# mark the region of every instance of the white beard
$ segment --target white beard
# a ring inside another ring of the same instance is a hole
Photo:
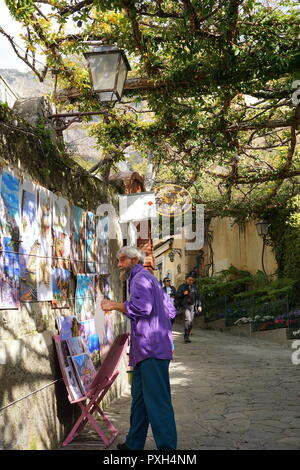
[[[132,260],[131,265],[124,269],[120,270],[120,272],[119,276],[121,281],[126,281],[129,277],[131,271],[135,265],[133,261]]]

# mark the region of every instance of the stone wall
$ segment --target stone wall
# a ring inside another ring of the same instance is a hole
[[[52,449],[58,446],[70,428],[73,421],[76,407],[69,404],[53,350],[52,335],[57,333],[54,316],[73,314],[72,308],[64,310],[54,310],[49,302],[23,303],[19,310],[0,310],[0,449]],[[117,182],[109,185],[90,175],[73,161],[56,141],[53,133],[42,120],[35,122],[36,126],[32,127],[4,106],[0,106],[0,167],[10,167],[21,177],[32,180],[36,183],[65,198],[71,203],[95,213],[99,204],[110,202],[116,206],[117,202],[118,186]],[[121,237],[110,241],[110,265],[112,297],[122,301],[122,292],[115,264],[115,253],[122,243]],[[128,385],[126,370],[126,357],[122,362],[122,371],[105,403],[119,395]],[[114,335],[129,330],[126,318],[117,313],[113,313]],[[75,287],[75,281],[71,287],[71,298]]]

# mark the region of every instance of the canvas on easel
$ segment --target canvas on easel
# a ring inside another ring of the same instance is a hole
[[[75,401],[81,398],[82,398],[83,394],[78,384],[74,371],[72,364],[69,364],[69,366],[64,368],[66,379],[71,393],[72,401]]]
[[[89,353],[89,350],[87,345],[83,338],[80,336],[78,337],[72,337],[66,340],[69,350],[71,355],[79,355],[85,353]]]
[[[84,395],[88,392],[91,385],[94,379],[96,374],[96,370],[91,359],[90,355],[88,353],[85,353],[74,356],[71,356],[71,358],[78,381],[78,383]]]

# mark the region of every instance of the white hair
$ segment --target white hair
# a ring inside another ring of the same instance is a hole
[[[125,254],[128,258],[132,259],[136,257],[139,259],[139,263],[143,264],[144,262],[145,257],[145,253],[138,249],[134,247],[130,246],[125,246],[121,248],[120,248],[117,253],[117,257],[119,257],[121,253]]]

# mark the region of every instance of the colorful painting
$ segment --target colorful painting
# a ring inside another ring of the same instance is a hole
[[[109,244],[109,233],[108,218],[107,216],[101,217],[97,225],[96,239],[97,241],[97,274],[108,274],[108,266]]]
[[[95,275],[91,274],[77,274],[77,280],[75,298],[75,313],[76,317],[79,322],[84,320],[93,318],[95,313],[95,299],[94,295],[95,289]]]
[[[104,330],[103,345],[107,347],[109,347],[112,343],[114,339],[113,330],[112,314],[106,314],[104,318]]]
[[[89,353],[89,350],[86,341],[80,336],[76,337],[72,337],[68,339],[67,340],[67,344],[69,349],[70,355],[79,355],[85,353]]]
[[[20,263],[20,302],[37,301],[37,257],[39,248],[36,213],[37,209],[36,198],[36,193],[34,185],[30,183],[23,183],[22,187],[21,210],[21,234],[20,255],[19,259]]]
[[[97,280],[97,287],[102,293],[105,297],[105,298],[110,299],[110,289],[111,291],[110,284],[110,276],[107,274],[98,274],[95,280],[95,284]]]
[[[53,230],[52,260],[52,266],[57,268],[61,268],[69,270],[70,268],[70,241],[68,238],[67,234]]]
[[[70,271],[62,268],[53,268],[52,273],[52,287],[53,293],[52,308],[69,308],[69,291]]]
[[[51,194],[47,189],[40,187],[38,191],[38,209],[37,213],[38,227],[39,251],[37,277],[37,293],[38,301],[51,301],[53,298],[53,293],[51,280],[52,268],[52,215]]]
[[[53,195],[52,207],[53,209],[53,218],[52,222],[53,236],[52,267],[54,268],[61,268],[69,270],[70,268],[70,211],[69,202],[64,198]]]
[[[56,320],[59,333],[61,341],[66,340],[72,337],[72,330],[73,322],[75,318],[75,316],[63,316],[61,317],[57,317]]]
[[[99,277],[97,274],[95,281],[95,316],[94,318],[96,331],[99,337],[100,343],[102,346],[104,343],[104,339],[105,319],[105,314],[101,306],[101,302],[105,297],[101,290],[100,285]]]
[[[98,366],[100,359],[100,348],[99,337],[96,331],[95,323],[94,319],[87,320],[80,323],[80,334],[84,340],[87,345],[93,362],[96,368]]]
[[[64,368],[66,378],[68,385],[69,391],[71,395],[71,399],[75,401],[82,397],[82,392],[80,389],[75,376],[74,373],[73,366],[72,364],[68,367]]]
[[[85,230],[86,214],[82,208],[73,205],[70,209],[70,232],[71,252],[71,267],[74,274],[83,273],[85,272]]]
[[[55,196],[57,195],[52,195],[53,199],[52,205],[53,211],[53,229],[58,232],[66,233],[69,237],[70,233],[70,209],[68,200],[61,197]]]
[[[8,172],[4,171],[1,176],[0,207],[0,298],[0,309],[18,309],[20,305],[19,300],[20,290],[19,274],[20,276],[19,263],[20,227],[19,192],[20,188],[20,180]]]
[[[110,295],[109,288],[110,290],[109,279],[109,275],[97,275],[95,278],[95,320],[96,330],[99,336],[100,341],[101,345],[104,344],[108,344],[107,339],[105,335],[105,324],[107,324],[107,320],[104,318],[110,314],[106,315],[105,314],[101,307],[101,301],[105,298],[109,299]]]
[[[101,353],[102,357],[106,355],[114,339],[112,317],[110,313],[105,314],[101,307],[101,302],[103,298],[110,299],[110,279],[108,275],[97,275],[95,279],[95,296],[96,302],[95,315],[94,319],[95,323],[95,328],[100,340],[101,348]]]
[[[8,237],[0,237],[0,309],[18,309],[20,305],[19,298],[20,291],[19,262],[19,255],[15,251],[16,249],[12,240]]]
[[[88,391],[93,380],[96,374],[96,370],[90,357],[88,354],[83,354],[71,357],[77,377],[79,381],[81,387],[84,393]]]
[[[96,220],[95,215],[91,212],[87,212],[86,217],[86,273],[96,273]]]
[[[5,214],[5,209],[4,202],[1,191],[2,183],[2,175],[0,172],[0,236],[4,236]]]
[[[0,222],[0,233],[5,237],[9,237],[18,242],[20,238],[19,234],[20,226],[20,207],[19,201],[20,183],[19,179],[10,173],[5,171],[2,173],[1,184],[1,210],[2,216]]]

